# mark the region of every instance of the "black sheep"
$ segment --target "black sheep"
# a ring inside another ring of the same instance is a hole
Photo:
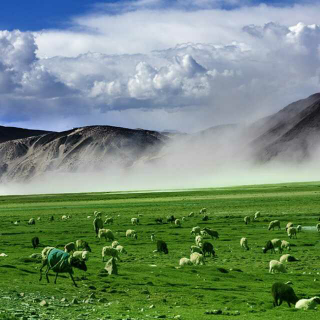
[[[271,293],[273,297],[274,300],[273,305],[276,306],[280,306],[284,300],[285,301],[287,302],[289,307],[291,307],[290,303],[295,305],[296,303],[299,299],[296,295],[293,289],[290,285],[278,282],[277,282],[272,285]]]
[[[157,243],[157,252],[163,252],[164,254],[168,254],[168,250],[166,242],[165,242],[162,240],[158,240]]]
[[[172,214],[171,216],[167,216],[167,222],[169,222],[174,223],[176,219]]]
[[[39,243],[39,238],[37,237],[33,237],[31,240],[33,248],[34,249],[36,249],[39,245],[40,241]]]
[[[269,250],[270,250],[275,253],[275,250],[273,245],[271,241],[272,240],[268,240],[264,248],[263,249],[263,253],[265,253]]]
[[[208,242],[204,242],[202,248],[203,254],[205,258],[206,254],[207,253],[213,257],[215,256],[215,252],[212,244]]]
[[[163,219],[161,218],[156,218],[155,221],[156,223],[161,224],[163,223]]]
[[[208,221],[209,219],[209,218],[206,214],[202,219],[202,221]]]

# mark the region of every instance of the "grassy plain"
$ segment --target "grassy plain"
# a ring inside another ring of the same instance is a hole
[[[296,238],[288,241],[294,245],[290,253],[301,261],[287,264],[288,274],[268,274],[268,264],[271,259],[280,259],[280,253],[262,253],[262,248],[267,240],[277,238],[288,240],[285,230],[286,223],[291,221],[296,225],[315,226],[320,216],[320,182],[270,185],[260,185],[226,188],[192,190],[175,192],[98,193],[16,196],[0,196],[0,253],[6,253],[8,257],[0,257],[0,319],[9,319],[13,315],[27,318],[63,319],[148,319],[165,317],[169,319],[177,318],[184,319],[272,319],[319,319],[320,311],[298,311],[284,304],[273,309],[270,288],[275,281],[292,281],[297,296],[308,297],[320,294],[320,234],[314,229],[305,228]],[[32,250],[31,237],[38,235],[42,246],[55,246],[62,248],[66,243],[80,239],[87,240],[93,251],[87,264],[89,270],[85,273],[75,269],[75,277],[79,288],[74,287],[68,276],[58,276],[57,285],[53,285],[53,273],[49,283],[38,281],[40,264],[27,258],[33,253],[42,251],[42,247]],[[107,276],[102,271],[104,267],[101,257],[101,248],[106,243],[95,238],[92,223],[95,209],[114,218],[114,224],[110,226],[120,244],[124,246],[128,252],[119,263],[119,276]],[[220,240],[206,239],[213,244],[217,254],[216,259],[206,258],[206,265],[178,268],[179,258],[190,256],[190,247],[195,242],[190,233],[193,226],[209,227],[219,232]],[[187,220],[178,228],[170,224],[157,225],[153,219],[172,215],[179,218],[186,216]],[[157,239],[166,240],[169,250],[169,256],[152,252],[157,247],[150,239],[151,233],[155,233]],[[245,226],[243,219],[246,215],[253,216],[256,211],[262,212],[260,220]],[[282,230],[267,231],[268,222],[280,219]],[[138,240],[125,239],[125,230],[135,228],[138,233]],[[248,237],[250,251],[243,251],[239,246],[240,237]],[[198,212],[203,207],[207,208],[210,220],[204,223]],[[142,213],[141,225],[132,227],[130,219]],[[26,223],[31,218],[42,218],[32,227]],[[205,312],[222,309],[223,315],[212,315]],[[43,299],[50,303],[48,307],[40,307],[38,302]],[[68,222],[60,220],[63,214],[73,216]],[[80,304],[69,304],[73,298],[77,298]],[[191,211],[197,213],[193,219],[187,217]],[[95,299],[84,302],[94,292]],[[51,215],[55,217],[54,222],[48,222]],[[12,222],[17,220],[21,221],[17,227]]]

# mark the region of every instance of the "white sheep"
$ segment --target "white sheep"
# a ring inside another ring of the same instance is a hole
[[[181,223],[180,219],[176,219],[175,221],[175,225],[178,227],[181,227]]]
[[[74,251],[72,255],[72,256],[81,259],[79,260],[88,261],[89,259],[89,251]]]
[[[245,216],[244,219],[244,221],[246,225],[250,223],[251,222],[251,218],[249,216]]]
[[[247,238],[243,237],[242,239],[241,237],[240,244],[240,245],[243,249],[248,250],[249,250],[248,243],[248,242]]]
[[[113,224],[113,220],[114,221],[112,217],[107,217],[104,223],[107,224]]]
[[[41,217],[38,217],[37,220],[40,221],[41,221]]]
[[[289,254],[285,254],[281,256],[279,260],[282,263],[287,262],[291,262],[298,261],[298,259],[297,259],[291,255]]]
[[[194,234],[195,235],[199,235],[201,230],[201,228],[197,226],[195,227],[193,227],[191,231],[191,235]]]
[[[119,242],[117,241],[113,241],[111,245],[113,247],[111,248],[116,248],[119,244]]]
[[[115,249],[119,252],[125,254],[127,254],[127,252],[123,246],[119,245],[117,245]]]
[[[205,263],[204,256],[201,254],[197,252],[193,252],[195,253],[191,253],[190,258],[191,263],[195,265],[204,265]]]
[[[151,235],[151,241],[154,242],[155,240],[155,234],[153,232]]]
[[[301,225],[297,225],[296,230],[297,228],[297,232],[301,232],[302,230],[302,226]]]
[[[260,211],[257,211],[254,215],[254,220],[256,220],[261,217]]]
[[[296,302],[295,307],[297,309],[309,310],[316,309],[317,305],[320,304],[320,297],[316,296],[315,297],[308,299],[301,299]]]
[[[190,217],[194,217],[194,212],[191,212],[187,215]]]
[[[204,237],[208,235],[206,231],[202,230],[201,229],[200,234],[203,238]]]
[[[281,229],[280,225],[280,221],[278,220],[274,220],[270,222],[268,228],[268,230],[272,230],[270,229],[274,230],[275,227],[278,227],[278,229]]]
[[[291,239],[293,237],[297,238],[297,231],[295,227],[289,227],[287,230],[288,237]]]
[[[184,215],[181,219],[181,221],[184,221],[182,222],[186,221],[186,217]]]
[[[179,262],[179,266],[192,265],[192,262],[190,261],[191,260],[185,257],[184,257],[182,258],[181,258]]]
[[[288,241],[284,240],[282,240],[281,243],[281,249],[284,250],[282,249],[287,249],[289,252],[290,248],[290,243]]]
[[[286,231],[291,227],[293,227],[293,223],[292,222],[288,222],[286,226]]]
[[[129,229],[126,231],[126,237],[128,238],[132,238],[137,239],[137,232],[135,230]]]
[[[98,236],[98,237],[101,241],[101,238],[105,238],[106,241],[114,241],[114,236],[111,230],[109,229],[99,229]]]
[[[120,261],[122,260],[119,257],[119,251],[115,248],[110,247],[112,246],[106,246],[102,248],[102,260],[104,263],[104,257],[106,256],[110,256],[116,258]]]
[[[202,208],[199,212],[199,214],[204,214],[208,211],[207,210],[206,208]]]
[[[35,225],[35,219],[34,218],[30,218],[28,222],[28,225]]]
[[[316,228],[319,233],[320,231],[320,223],[318,223],[317,225],[316,223]]]
[[[95,211],[94,212],[94,217],[97,218],[101,218],[101,212]]]
[[[287,272],[285,266],[280,262],[276,260],[271,260],[269,263],[269,273],[273,273],[277,272],[282,273],[280,272],[285,273]]]
[[[68,219],[67,215],[64,215],[60,218],[63,220],[67,220]]]
[[[203,240],[202,236],[198,235],[195,237],[195,243],[198,247],[200,245],[198,244],[203,242]]]
[[[201,253],[199,254],[203,254],[203,252],[201,248],[197,246],[191,246],[190,249],[191,253],[196,252]]]
[[[131,221],[132,225],[138,225],[139,223],[139,219],[137,218],[131,218]]]

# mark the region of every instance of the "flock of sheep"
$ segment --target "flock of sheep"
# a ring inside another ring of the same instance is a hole
[[[86,271],[86,261],[88,261],[91,249],[88,243],[83,240],[68,243],[64,247],[63,251],[53,247],[45,247],[42,251],[42,266],[40,270],[40,281],[42,278],[42,268],[47,265],[46,278],[49,283],[48,272],[52,269],[56,274],[55,283],[59,273],[68,272],[75,286],[76,286],[73,276],[73,267]],[[179,268],[188,265],[204,265],[206,256],[214,258],[216,255],[214,248],[211,242],[205,241],[205,237],[211,237],[211,239],[219,239],[219,232],[206,227],[204,229],[197,226],[192,228],[190,234],[194,236],[195,244],[190,247],[190,257],[182,257],[179,261]],[[111,229],[105,228],[105,225],[113,225],[113,218],[107,216],[103,222],[100,212],[94,211],[94,217],[93,224],[95,235],[99,240],[104,239],[112,244],[101,248],[102,261],[104,262],[106,257],[112,258],[106,264],[105,269],[110,271],[110,264],[116,269],[116,261],[122,261],[120,256],[127,253],[126,249],[117,241]],[[271,291],[274,301],[274,306],[279,306],[284,301],[288,302],[289,308],[293,303],[297,309],[314,309],[320,302],[320,297],[315,297],[308,299],[298,299],[289,281],[287,284],[277,282],[273,285]],[[279,260],[271,260],[269,263],[269,273],[286,273],[286,263],[299,260],[287,253],[281,256]],[[263,253],[279,251],[281,253],[285,250],[290,251],[290,244],[287,240],[273,239],[267,241],[265,245],[262,249]],[[156,236],[152,232],[150,240],[156,242],[156,252],[167,254],[169,253],[168,247],[166,242],[162,240],[155,240]],[[289,238],[297,238],[297,234],[303,230],[301,224],[295,227],[291,221],[286,226],[286,232]],[[186,220],[186,218],[177,219],[172,215],[166,217],[166,222],[174,224],[178,228],[182,226],[182,222]],[[269,222],[268,231],[276,229],[281,230],[280,221],[276,220]],[[125,234],[127,238],[138,239],[138,233],[133,229],[128,229]],[[245,236],[240,239],[240,247],[246,250],[250,250],[248,240]],[[206,208],[202,208],[199,212],[203,221],[207,221],[208,217]],[[139,215],[139,217],[130,219],[133,226],[140,224],[139,218],[143,215]],[[33,247],[36,248],[39,244],[39,238],[35,237],[31,239]],[[243,218],[246,225],[251,224],[251,217],[247,216]],[[253,218],[256,222],[261,216],[260,212],[256,212]],[[164,222],[162,218],[155,218],[156,225]],[[27,224],[35,224],[35,220],[32,217]],[[61,220],[67,220],[72,217],[64,215]],[[317,231],[320,232],[320,222],[316,226]],[[191,212],[188,217],[194,217],[195,213]],[[55,220],[51,216],[50,221]]]

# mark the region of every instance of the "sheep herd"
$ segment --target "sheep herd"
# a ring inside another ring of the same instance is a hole
[[[76,286],[73,276],[72,267],[85,271],[87,270],[86,264],[92,251],[88,242],[79,239],[73,242],[66,243],[63,250],[52,247],[45,247],[42,251],[42,266],[40,270],[40,281],[42,278],[42,268],[47,265],[46,278],[49,283],[48,273],[52,269],[56,274],[55,283],[59,273],[68,272],[75,286]],[[193,226],[190,231],[190,235],[194,238],[194,244],[190,248],[190,257],[181,257],[178,262],[178,267],[205,265],[207,257],[218,259],[213,244],[209,241],[205,241],[205,237],[215,241],[219,241],[219,231],[206,227],[202,228],[198,226]],[[121,245],[111,229],[105,227],[105,225],[111,226],[114,222],[114,217],[106,216],[104,222],[100,212],[95,211],[93,214],[93,228],[96,239],[99,243],[106,242],[110,242],[110,245],[105,246],[101,245],[101,252],[102,262],[105,262],[105,258],[111,258],[106,264],[105,268],[106,270],[112,265],[116,269],[116,262],[122,262],[121,255],[127,254],[127,250]],[[288,252],[280,256],[280,260],[271,259],[269,263],[269,274],[282,273],[287,273],[287,267],[290,262],[299,261],[298,259],[289,253],[291,246],[289,241],[275,238],[266,241],[266,245],[261,249],[264,254],[273,254],[278,252],[282,254],[284,250]],[[284,301],[288,302],[289,308],[293,303],[297,309],[314,309],[320,301],[320,297],[313,297],[309,299],[298,299],[290,283],[285,283],[276,282],[272,287],[271,292],[274,302],[274,306],[279,306]],[[166,222],[174,228],[183,228],[183,223],[187,220],[192,220],[193,217],[200,216],[202,221],[209,221],[209,215],[206,208],[202,208],[197,215],[193,211],[187,216],[177,218],[172,215],[167,216],[166,219],[157,217],[155,220],[155,229]],[[169,250],[170,246],[162,239],[157,239],[156,229],[149,238],[151,242],[156,242],[156,248],[154,252],[165,254],[169,254]],[[303,227],[300,225],[295,226],[293,222],[289,222],[286,226],[286,234],[289,239],[297,239],[298,234],[303,234]],[[282,230],[280,220],[273,220],[265,227],[271,233],[275,230]],[[243,220],[245,224],[250,228],[250,224],[262,218],[260,212],[256,212],[253,217],[245,216]],[[249,236],[240,237],[240,247],[245,252],[251,249],[249,245],[250,241]],[[134,240],[138,239],[138,232],[132,228],[125,231],[125,237]],[[130,219],[132,227],[140,225],[140,219],[143,215],[139,215]],[[39,247],[39,238],[34,236],[31,241],[33,248]],[[63,215],[60,220],[66,221],[73,218],[71,216]],[[28,222],[29,225],[35,225],[35,219],[31,218]],[[316,226],[316,230],[320,233],[320,222]],[[54,221],[53,215],[49,220]]]

